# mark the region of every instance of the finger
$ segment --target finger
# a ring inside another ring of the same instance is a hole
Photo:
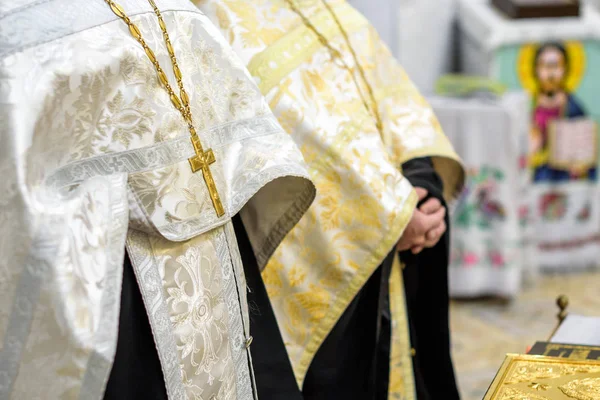
[[[425,213],[426,214],[431,214],[439,210],[442,206],[441,202],[436,198],[431,198],[428,200],[419,208],[421,212]]]
[[[421,228],[426,232],[427,232],[436,227],[444,221],[446,210],[443,206],[442,208],[432,214],[425,215],[421,217]]]
[[[411,244],[411,247],[420,247],[424,246],[427,240],[426,239],[424,235],[423,235],[414,239]]]
[[[439,242],[440,237],[436,237],[436,238],[432,240],[428,240],[424,245],[423,247],[429,249],[435,247]]]
[[[445,221],[443,221],[436,227],[435,227],[426,234],[426,238],[428,241],[435,240],[437,241],[445,232],[447,227],[446,226]]]
[[[440,237],[437,237],[433,240],[427,241],[423,247],[429,249],[435,247],[439,242]]]
[[[437,241],[443,236],[447,229],[446,223],[443,220],[442,222],[438,228],[436,228],[434,236],[437,243]]]
[[[427,248],[425,249],[430,249],[436,245],[440,241],[440,237],[438,236],[437,235],[434,239],[430,240],[427,241],[423,247]]]
[[[445,222],[444,221],[441,225],[435,228],[427,234],[427,240],[424,247],[429,248],[435,247],[434,246],[438,243],[442,236],[445,232],[447,227],[446,226]]]
[[[447,226],[445,220],[444,220],[441,225],[440,228],[440,236],[444,234],[447,230],[448,227]]]
[[[436,241],[439,237],[440,236],[439,231],[439,226],[438,226],[429,231],[426,235],[426,238],[427,242],[434,241]]]
[[[402,252],[403,251],[410,250],[413,246],[410,241],[403,239],[402,239],[398,242],[397,246],[397,250]]]
[[[415,187],[415,190],[417,194],[418,198],[419,202],[420,201],[426,198],[428,194],[428,191],[425,189],[419,187]]]
[[[431,240],[433,241],[429,241],[422,247],[429,249],[434,248],[437,244],[440,241],[438,240]]]
[[[411,247],[408,244],[402,241],[397,244],[397,250],[401,252],[409,249]]]
[[[417,246],[419,247],[413,247],[411,250],[412,254],[416,255],[420,253],[421,251],[422,253],[423,247],[421,246]]]

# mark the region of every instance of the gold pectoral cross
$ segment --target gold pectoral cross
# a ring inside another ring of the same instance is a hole
[[[191,137],[192,143],[195,149],[196,155],[188,159],[193,173],[202,170],[203,177],[206,184],[214,207],[218,217],[222,217],[225,213],[215,182],[209,167],[216,161],[213,150],[209,148],[205,153],[203,149],[197,134],[193,133]]]
[[[165,88],[174,107],[180,112],[183,119],[188,125],[192,143],[195,151],[195,156],[189,158],[190,167],[194,173],[201,170],[217,215],[219,217],[223,216],[225,213],[214,179],[209,168],[215,161],[214,152],[210,149],[204,152],[198,136],[194,128],[188,95],[183,85],[182,76],[182,72],[178,65],[176,56],[168,34],[165,22],[158,8],[153,0],[148,0],[157,17],[170,58],[173,70],[179,89],[179,96],[174,92],[164,71],[160,65],[155,54],[145,41],[140,30],[127,15],[121,6],[113,0],[104,0],[115,14],[126,23],[132,36],[142,47],[149,60],[154,66],[158,75],[158,81]]]

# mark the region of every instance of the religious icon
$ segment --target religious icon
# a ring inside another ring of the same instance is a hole
[[[530,91],[533,97],[532,124],[530,140],[530,149],[529,164],[533,171],[533,182],[557,182],[575,180],[596,180],[597,144],[595,122],[589,118],[584,106],[574,93],[583,75],[585,63],[585,54],[582,44],[575,42],[567,42],[523,46],[519,63],[519,71],[523,85]]]

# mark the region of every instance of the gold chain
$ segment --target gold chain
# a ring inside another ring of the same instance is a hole
[[[366,77],[366,74],[350,41],[349,37],[346,31],[343,27],[336,14],[326,0],[321,0],[328,12],[333,18],[347,45],[364,84],[367,90],[371,105],[367,101],[352,69],[347,64],[343,58],[340,51],[334,48],[329,41],[314,25],[295,4],[293,0],[285,0],[291,10],[295,12],[301,19],[307,28],[311,30],[317,37],[320,43],[328,49],[333,60],[339,60],[343,68],[347,70],[350,74],[365,108],[375,121],[376,126],[383,139],[383,126],[376,99],[371,85]]]
[[[215,156],[211,149],[204,151],[194,126],[189,102],[189,98],[182,81],[182,74],[177,62],[173,47],[170,40],[163,17],[153,0],[148,0],[157,17],[171,62],[174,75],[176,79],[180,92],[179,97],[173,90],[164,71],[160,65],[153,51],[149,47],[143,38],[140,30],[126,14],[122,7],[112,0],[105,0],[113,12],[126,23],[131,34],[143,48],[148,58],[154,66],[157,72],[159,80],[165,88],[169,95],[171,101],[174,106],[181,114],[185,122],[187,123],[190,136],[196,155],[188,159],[193,173],[201,170],[217,215],[219,217],[223,216],[225,212],[222,204],[213,178],[209,168],[210,164],[215,163]]]

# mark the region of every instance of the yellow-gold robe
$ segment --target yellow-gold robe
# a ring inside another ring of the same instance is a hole
[[[417,198],[413,189],[401,172],[401,164],[413,158],[430,156],[444,183],[446,200],[451,200],[462,186],[464,175],[460,162],[430,108],[379,38],[375,30],[361,14],[342,0],[329,0],[330,4],[345,29],[373,88],[383,123],[383,138],[379,134],[374,120],[365,108],[353,79],[284,0],[195,0],[196,4],[220,27],[234,49],[246,64],[279,121],[300,147],[317,188],[317,197],[309,211],[286,237],[262,273],[298,383],[301,388],[312,358],[349,303],[400,238],[415,209]],[[411,395],[413,382],[404,306],[399,263],[395,262],[392,278],[393,335],[391,392],[408,399]],[[359,76],[352,56],[339,29],[320,0],[296,0],[296,4]]]

